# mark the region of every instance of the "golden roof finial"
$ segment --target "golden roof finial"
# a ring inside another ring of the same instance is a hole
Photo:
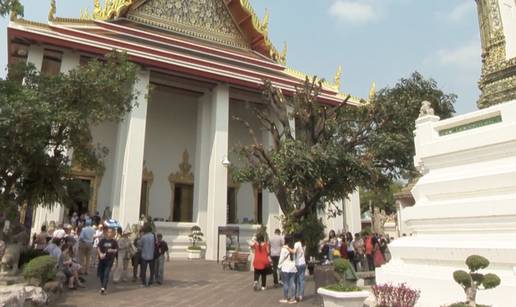
[[[56,0],[51,0],[50,3],[50,9],[48,15],[48,21],[51,21],[55,20],[56,16]]]
[[[335,85],[338,91],[340,91],[341,78],[342,70],[342,65],[339,65],[336,72],[334,80]]]
[[[269,16],[269,11],[266,7],[262,25],[262,30],[267,36],[268,34]]]
[[[369,102],[374,102],[376,98],[376,86],[374,81],[373,81],[370,88],[369,95]]]
[[[286,59],[288,48],[287,42],[285,40],[283,50],[281,51],[279,60],[281,64],[286,65]]]

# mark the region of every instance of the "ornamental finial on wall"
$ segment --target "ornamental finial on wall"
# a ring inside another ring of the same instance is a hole
[[[420,110],[419,117],[422,117],[430,115],[432,116],[435,115],[435,112],[431,105],[432,104],[428,101],[423,101]]]

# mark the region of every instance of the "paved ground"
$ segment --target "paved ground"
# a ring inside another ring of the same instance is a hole
[[[173,260],[166,264],[165,283],[160,286],[153,286],[149,288],[142,288],[139,283],[125,282],[115,284],[110,282],[107,296],[101,296],[98,292],[99,282],[92,273],[87,278],[87,288],[73,291],[66,291],[62,298],[54,305],[60,307],[83,306],[93,307],[99,305],[112,307],[119,306],[127,307],[144,306],[153,307],[168,306],[208,306],[212,307],[241,306],[284,306],[277,301],[282,297],[282,288],[269,288],[264,291],[256,292],[252,290],[252,272],[245,272],[223,271],[221,267],[214,262],[200,261],[185,261]],[[296,305],[301,306],[319,306],[319,299],[314,293],[314,282],[309,278],[306,283],[305,301]],[[268,286],[272,286],[272,276],[268,275]]]

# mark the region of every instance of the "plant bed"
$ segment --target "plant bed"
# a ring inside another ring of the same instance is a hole
[[[361,290],[360,288],[352,286],[347,286],[336,284],[338,285],[331,285],[326,287],[322,287],[317,290],[317,293],[323,297],[323,303],[324,307],[362,307],[365,300],[369,297],[370,293],[367,291]]]

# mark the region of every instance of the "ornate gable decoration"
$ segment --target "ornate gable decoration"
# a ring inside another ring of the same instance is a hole
[[[134,5],[127,14],[127,18],[134,21],[181,34],[240,48],[250,48],[234,21],[232,16],[224,2],[220,0],[149,0],[139,5]]]
[[[185,149],[182,156],[182,161],[179,165],[179,171],[174,173],[170,174],[168,179],[171,184],[178,183],[192,183],[194,182],[194,178],[192,172],[192,166],[189,162],[189,154],[187,150]]]

